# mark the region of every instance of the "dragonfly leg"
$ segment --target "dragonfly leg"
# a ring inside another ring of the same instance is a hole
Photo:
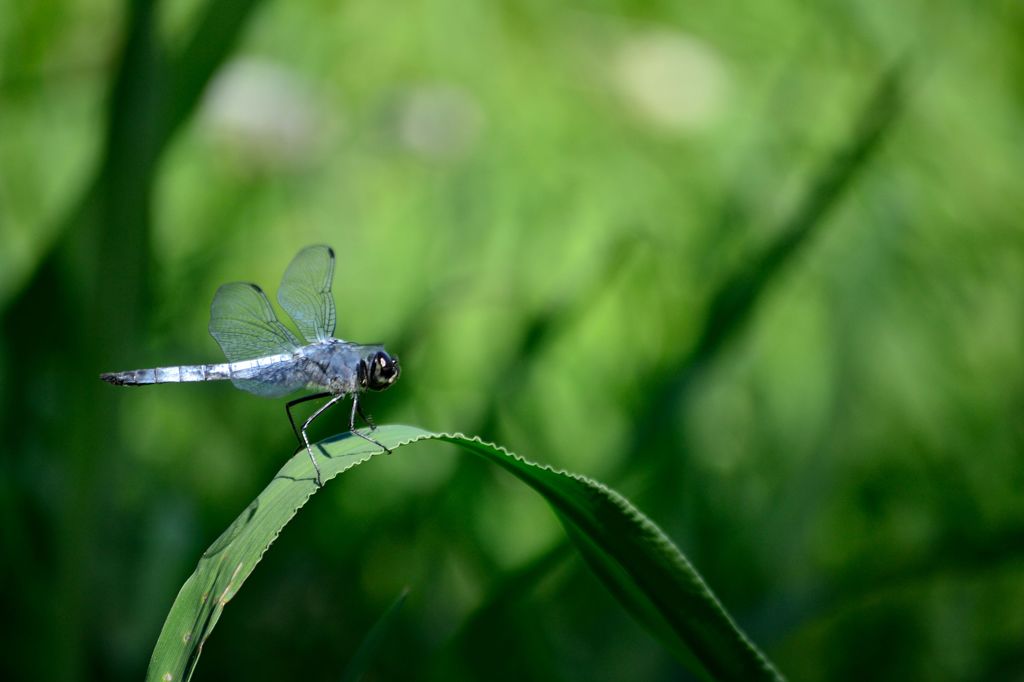
[[[358,403],[358,401],[354,401],[357,406],[356,411],[357,413],[370,428],[371,432],[376,430],[376,426],[372,418],[367,414],[364,411],[361,404]]]
[[[353,404],[350,416],[350,431],[354,434],[381,448],[388,454],[392,452],[389,448],[370,436],[368,436],[358,431],[355,424],[355,419],[357,412],[362,416],[362,412],[359,406],[358,393],[352,393]]]
[[[338,394],[332,396],[330,400],[318,409],[305,421],[301,430],[301,434],[303,441],[316,473],[316,483],[319,488],[323,486],[320,471],[308,437],[307,430],[310,425],[320,414],[343,398],[345,394]]]
[[[288,416],[290,424],[297,439],[300,448],[305,446],[303,438],[302,438],[294,420],[291,410],[294,406],[309,401],[326,397],[333,395],[327,392],[318,393],[301,397],[291,401],[286,404],[286,412]]]

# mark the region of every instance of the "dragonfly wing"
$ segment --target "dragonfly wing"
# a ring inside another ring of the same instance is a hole
[[[212,304],[209,330],[230,363],[237,363],[275,355],[294,353],[300,346],[299,340],[277,318],[264,292],[256,284],[237,282],[223,285],[217,290]],[[287,370],[288,363],[255,363],[232,378],[234,385],[248,392],[266,396],[285,395],[305,385],[304,379]]]
[[[285,272],[278,294],[279,303],[292,319],[301,333],[309,343],[327,340],[333,336],[336,323],[335,305],[331,291],[335,259],[333,249],[324,245],[314,245],[301,250],[292,261]]]
[[[258,365],[233,370],[232,381],[236,387],[256,395],[273,398],[284,396],[304,387],[308,384],[308,376],[303,370],[303,366],[290,359],[273,362],[266,362],[260,361]],[[247,365],[250,363],[242,362],[236,364]]]
[[[210,333],[218,343],[229,361],[234,362],[285,353],[292,353],[300,347],[300,342],[277,318],[264,292],[255,284],[238,282],[222,285],[217,291],[211,306]]]

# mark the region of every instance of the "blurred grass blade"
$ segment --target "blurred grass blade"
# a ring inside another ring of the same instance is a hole
[[[579,551],[622,604],[698,674],[714,680],[782,679],[761,652],[746,638],[680,551],[659,528],[619,494],[590,479],[533,464],[498,447],[458,434],[431,433],[411,426],[383,426],[374,435],[392,450],[417,441],[433,439],[451,442],[503,468],[541,494],[559,516]],[[267,487],[208,549],[174,601],[154,650],[147,676],[150,680],[182,680],[191,677],[204,644],[224,609],[283,528],[316,490],[308,457],[301,451],[288,461]],[[378,449],[361,439],[343,436],[319,443],[321,470],[326,481],[380,453]]]
[[[341,682],[358,682],[362,679],[370,664],[375,660],[384,641],[404,603],[410,590],[405,588],[373,626],[362,642],[343,674]]]
[[[834,209],[867,163],[874,155],[904,108],[905,97],[904,74],[908,66],[902,62],[896,62],[881,76],[872,95],[867,101],[849,138],[831,155],[826,158],[795,210],[775,231],[779,236],[730,276],[713,295],[700,336],[694,348],[685,360],[684,369],[690,370],[710,362],[751,318],[759,300],[785,267],[825,223],[829,213]]]
[[[264,0],[234,0],[228,3],[221,0],[207,0],[184,47],[172,57],[170,100],[164,131],[167,142],[191,118],[207,85],[221,65],[228,60],[252,17]]]

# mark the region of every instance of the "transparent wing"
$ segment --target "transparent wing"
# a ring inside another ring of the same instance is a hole
[[[336,323],[335,305],[331,291],[335,259],[333,250],[329,246],[318,245],[305,248],[298,253],[287,268],[278,293],[278,301],[295,323],[298,329],[308,342],[324,341],[333,336]]]
[[[220,346],[229,362],[236,363],[279,354],[292,353],[299,348],[300,342],[277,318],[264,292],[255,284],[238,282],[222,285],[216,293],[212,304],[209,331]],[[303,387],[306,379],[289,360],[272,363],[254,363],[238,372],[231,380],[235,386],[248,392],[267,397],[275,397],[285,395]]]
[[[308,377],[302,369],[302,366],[291,360],[270,363],[263,363],[233,371],[232,382],[236,387],[253,394],[265,397],[279,397],[289,394],[306,386],[308,382]]]
[[[209,331],[220,346],[229,362],[235,362],[295,351],[301,344],[297,338],[278,320],[264,292],[256,284],[238,282],[222,285],[216,293],[212,304]]]

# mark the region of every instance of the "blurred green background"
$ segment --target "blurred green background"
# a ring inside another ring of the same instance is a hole
[[[120,390],[97,381],[98,372],[220,360],[206,327],[210,299],[220,282],[252,279],[272,293],[293,253],[310,242],[334,245],[339,336],[387,345],[402,358],[402,381],[365,402],[378,421],[478,434],[537,461],[591,475],[621,490],[669,532],[746,630],[792,679],[1024,680],[1024,193],[1024,6],[1019,2],[590,2],[344,2],[0,0],[0,404],[4,429],[0,473],[0,609],[8,629],[0,648],[2,679],[139,679],[170,603],[202,552],[261,489],[295,447],[281,401],[260,400],[223,383]],[[507,476],[441,445],[417,445],[336,480],[299,514],[230,606],[198,665],[197,679],[337,679],[367,631],[406,585],[411,593],[372,670],[372,679],[690,680],[688,674],[620,608],[565,544],[558,523],[540,499]],[[345,429],[343,409],[316,424],[319,438]]]

